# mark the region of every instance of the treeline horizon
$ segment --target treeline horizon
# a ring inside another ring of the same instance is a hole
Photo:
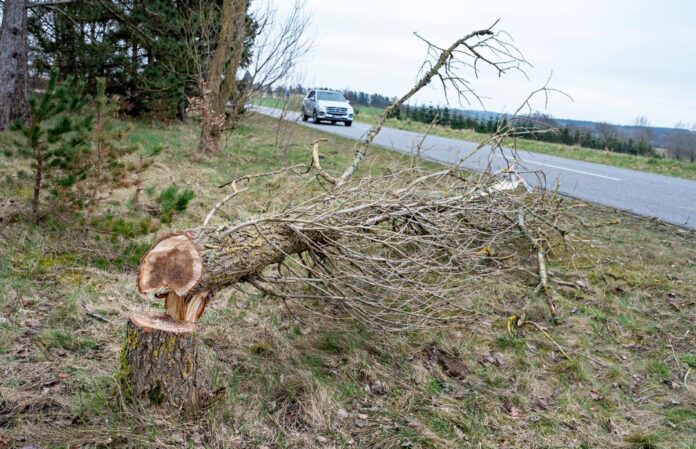
[[[469,129],[480,133],[493,134],[498,130],[513,126],[519,129],[518,137],[528,139],[551,143],[580,146],[586,148],[605,150],[615,152],[646,156],[657,156],[655,149],[649,142],[646,135],[634,137],[630,136],[622,136],[617,133],[604,136],[600,134],[595,135],[589,130],[583,130],[578,127],[561,126],[549,115],[535,113],[528,117],[516,118],[503,115],[497,118],[477,119],[467,115],[458,110],[424,105],[416,106],[404,105],[394,116],[400,120],[410,120],[427,124],[435,122],[439,125],[455,129]]]

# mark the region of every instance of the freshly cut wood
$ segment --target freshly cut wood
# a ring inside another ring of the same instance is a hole
[[[153,293],[158,296],[165,293],[173,292],[180,296],[185,296],[190,289],[197,284],[201,276],[202,265],[201,254],[189,233],[176,233],[163,236],[144,256],[141,263],[137,281],[139,291],[144,294]]]
[[[126,399],[140,401],[152,404],[167,404],[187,410],[195,410],[209,397],[209,389],[199,367],[198,342],[195,324],[177,321],[166,315],[159,313],[137,313],[130,316],[128,321],[120,359],[120,366],[117,377]]]
[[[177,321],[196,322],[202,314],[209,298],[208,292],[203,292],[192,296],[187,302],[185,300],[174,292],[169,292],[165,301],[165,314]]]
[[[287,255],[302,252],[308,248],[304,238],[312,238],[315,242],[320,241],[322,235],[300,235],[285,223],[273,222],[261,222],[237,229],[231,232],[208,226],[162,237],[142,258],[137,279],[137,288],[140,293],[153,294],[158,297],[167,296],[165,306],[168,315],[177,320],[197,321],[202,313],[209,298],[218,290],[262,271],[265,267],[283,260]]]

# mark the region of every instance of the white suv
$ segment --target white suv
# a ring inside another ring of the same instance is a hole
[[[329,121],[333,124],[339,122],[343,122],[345,126],[352,126],[354,111],[348,100],[339,92],[327,90],[310,90],[303,102],[303,121],[307,121],[309,117],[312,117],[314,122],[318,124],[321,120]]]

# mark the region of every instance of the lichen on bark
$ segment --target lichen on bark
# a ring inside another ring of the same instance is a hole
[[[120,356],[116,377],[125,401],[140,401],[154,405],[167,404],[186,410],[193,410],[199,407],[209,394],[209,390],[199,367],[197,338],[194,326],[175,322],[163,314],[144,313],[132,315],[128,321]]]

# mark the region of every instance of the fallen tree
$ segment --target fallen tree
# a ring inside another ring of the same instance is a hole
[[[439,320],[456,311],[456,307],[438,314],[435,309],[446,309],[447,299],[462,286],[453,281],[465,274],[470,278],[495,274],[506,269],[505,261],[511,254],[495,255],[492,248],[505,248],[528,237],[537,243],[539,230],[553,232],[556,207],[548,207],[560,198],[522,195],[500,189],[501,183],[508,183],[509,172],[472,181],[470,175],[453,168],[433,173],[409,169],[398,173],[363,180],[314,198],[285,212],[238,224],[209,225],[162,237],[142,259],[137,284],[140,293],[165,297],[170,316],[187,321],[196,321],[210,298],[222,288],[244,281],[274,295],[337,300],[363,318],[386,328],[406,328]],[[301,282],[314,292],[297,295],[275,291],[271,284],[284,284]],[[264,269],[276,264],[274,277],[265,276]]]
[[[311,171],[326,191],[281,212],[240,223],[209,224],[216,209],[239,193],[240,178],[229,183],[234,191],[212,209],[201,227],[165,235],[142,257],[137,283],[139,293],[165,299],[165,316],[131,316],[125,348],[134,345],[122,358],[123,389],[138,397],[151,397],[153,390],[162,401],[194,409],[200,400],[182,401],[177,388],[163,387],[158,375],[144,376],[139,372],[149,366],[161,366],[160,359],[166,353],[168,367],[185,365],[178,382],[187,383],[191,374],[198,371],[196,358],[184,352],[175,354],[156,344],[138,350],[152,332],[165,335],[177,349],[216,292],[243,281],[270,295],[293,301],[328,300],[367,323],[384,330],[405,330],[438,324],[462,323],[470,314],[463,299],[476,293],[476,284],[513,270],[526,272],[530,253],[536,255],[539,288],[545,292],[552,317],[554,310],[544,262],[554,234],[564,238],[565,230],[557,223],[562,200],[551,193],[529,194],[514,191],[523,181],[515,169],[515,159],[508,168],[498,172],[469,173],[460,168],[461,162],[438,172],[422,170],[414,157],[413,165],[399,172],[355,180],[353,176],[389,114],[437,77],[445,87],[453,85],[460,96],[476,95],[453,69],[464,64],[478,72],[477,63],[483,62],[503,73],[525,61],[490,28],[474,32],[445,49],[428,44],[434,56],[424,64],[427,68],[413,89],[393,103],[357,145],[355,159],[340,176],[333,176],[320,166],[319,141],[311,146],[311,160],[303,174],[291,166],[286,172],[306,176]],[[480,147],[502,152],[502,144],[521,131],[508,124]],[[140,386],[136,392],[128,386],[136,380]],[[198,398],[205,395],[201,392],[188,396]],[[142,379],[150,379],[150,384],[143,386]],[[462,55],[471,59],[463,64]]]

